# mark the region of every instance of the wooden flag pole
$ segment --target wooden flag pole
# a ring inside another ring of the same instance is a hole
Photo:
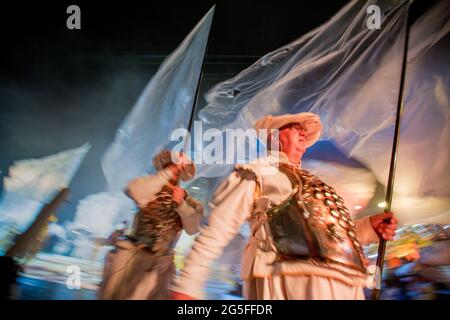
[[[403,52],[403,56],[399,89],[397,104],[397,109],[393,142],[391,156],[389,173],[385,199],[385,205],[384,212],[387,213],[391,211],[391,205],[393,196],[396,164],[398,153],[398,147],[400,132],[401,117],[404,105],[404,93],[407,58],[409,34],[409,7],[413,0],[409,0],[408,6],[405,19],[406,28],[405,29],[405,34]],[[372,299],[378,300],[380,296],[382,276],[386,246],[387,241],[381,238],[379,242],[378,253],[377,257],[375,279],[380,279],[380,288],[375,287],[372,292]]]

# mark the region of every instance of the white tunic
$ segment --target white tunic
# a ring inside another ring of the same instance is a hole
[[[269,208],[278,205],[289,197],[293,191],[289,178],[277,169],[278,161],[288,161],[284,155],[280,153],[279,157],[268,157],[252,164],[244,165],[238,165],[236,170],[219,186],[214,195],[211,203],[214,208],[210,214],[208,226],[203,227],[193,246],[192,250],[186,259],[184,268],[174,282],[172,290],[198,298],[203,298],[203,285],[207,279],[211,263],[221,255],[223,249],[239,231],[241,226],[247,219],[250,223],[252,232],[250,239],[244,251],[241,266],[241,276],[244,281],[244,295],[248,298],[257,299],[285,299],[291,297],[315,297],[311,294],[297,295],[287,293],[280,297],[270,285],[262,285],[270,288],[256,296],[253,287],[262,286],[251,281],[258,279],[274,279],[288,277],[312,276],[322,278],[328,281],[337,281],[335,285],[343,285],[350,288],[351,296],[361,298],[363,285],[366,281],[365,275],[352,269],[343,267],[332,267],[318,263],[313,264],[299,260],[295,261],[286,261],[273,263],[276,256],[272,241],[261,226],[260,215],[256,213],[265,211]],[[357,236],[362,245],[378,241],[378,237],[372,228],[369,219],[365,218],[355,222]],[[260,194],[255,194],[256,186],[255,175],[259,184]],[[298,278],[300,284],[307,285],[308,281]],[[294,286],[297,290],[301,291],[302,287]],[[303,292],[309,290],[304,288]]]

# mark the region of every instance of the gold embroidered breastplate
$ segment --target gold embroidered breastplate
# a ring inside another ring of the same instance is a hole
[[[355,225],[350,216],[349,211],[344,205],[343,199],[336,193],[334,189],[312,174],[302,169],[295,169],[291,165],[280,164],[280,171],[286,174],[290,179],[295,190],[288,199],[279,205],[267,211],[268,225],[273,238],[277,253],[277,260],[306,259],[340,264],[364,272],[366,271],[364,254],[361,245],[356,237]]]
[[[156,256],[161,256],[170,254],[177,240],[182,229],[182,224],[181,219],[175,209],[177,205],[173,200],[172,195],[172,189],[166,185],[162,189],[156,196],[155,200],[148,203],[145,209],[139,210],[135,217],[132,231],[129,238],[145,245],[145,250],[149,251]]]

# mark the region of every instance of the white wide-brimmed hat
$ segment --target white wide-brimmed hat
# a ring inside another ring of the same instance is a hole
[[[262,129],[279,129],[289,124],[294,123],[298,123],[302,125],[306,132],[306,142],[305,140],[306,147],[310,147],[319,139],[322,129],[322,125],[319,116],[313,113],[307,112],[301,112],[303,113],[291,114],[280,115],[278,116],[268,115],[261,118],[256,121],[253,127],[257,130]]]
[[[157,171],[164,169],[170,164],[177,164],[179,157],[179,153],[167,150],[163,150],[153,158],[153,165]],[[184,165],[182,170],[180,174],[180,178],[184,181],[190,180],[194,177],[195,173],[195,166],[193,162],[185,156],[188,163]]]

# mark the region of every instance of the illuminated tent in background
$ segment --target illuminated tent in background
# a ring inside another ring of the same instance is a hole
[[[121,199],[106,192],[101,192],[96,194],[92,194],[79,201],[77,206],[74,220],[70,227],[74,229],[81,229],[93,234],[98,237],[108,238],[111,233],[111,229],[115,227],[116,219],[122,209],[121,203],[122,203]],[[123,197],[127,197],[124,194]]]
[[[280,114],[310,111],[320,115],[325,129],[322,139],[331,141],[344,154],[357,160],[370,169],[382,185],[386,185],[392,145],[400,78],[408,1],[355,1],[349,3],[325,24],[287,45],[266,55],[232,79],[219,83],[206,96],[208,104],[199,114],[205,130],[209,128],[249,128],[259,117],[269,114]],[[411,26],[406,76],[405,115],[402,121],[399,154],[393,208],[402,224],[431,221],[435,223],[450,222],[449,187],[449,87],[448,39],[449,23],[449,1],[441,1]],[[383,15],[381,29],[370,30],[367,26],[367,6],[377,4]],[[225,170],[211,165],[199,166],[198,175],[208,177],[221,176]]]
[[[4,237],[9,228],[14,228],[17,233],[25,231],[35,219],[39,211],[44,205],[52,200],[61,189],[68,187],[75,174],[79,168],[91,146],[87,143],[80,147],[64,151],[38,159],[30,159],[15,161],[13,165],[9,168],[9,176],[4,177],[4,192],[0,204],[0,227],[1,225],[0,240]]]

